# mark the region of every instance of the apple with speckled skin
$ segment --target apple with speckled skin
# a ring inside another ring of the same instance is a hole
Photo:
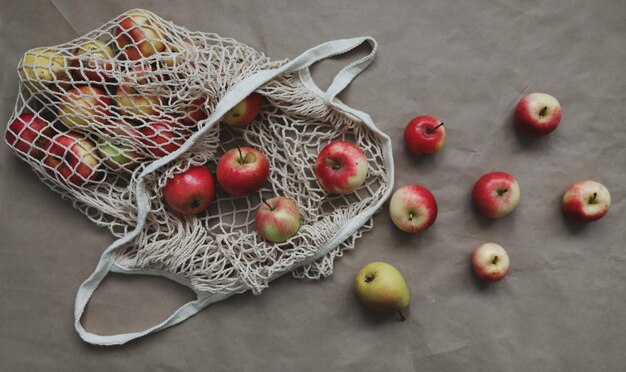
[[[301,224],[301,217],[300,212],[295,202],[291,199],[283,196],[279,196],[262,202],[257,211],[255,218],[256,226],[258,234],[265,240],[275,243],[279,243],[284,242],[296,235],[300,228]]]
[[[510,259],[505,249],[501,246],[495,243],[484,243],[475,249],[472,256],[472,266],[475,274],[479,279],[491,282],[499,281],[507,275],[510,265]]]
[[[256,118],[260,111],[261,106],[264,100],[263,96],[258,93],[252,93],[241,102],[239,103],[227,112],[222,119],[222,122],[228,125],[239,127],[246,126]]]
[[[515,122],[522,132],[531,136],[542,136],[550,133],[557,128],[561,120],[562,113],[560,104],[558,100],[552,96],[544,93],[531,93],[520,100],[515,111]]]
[[[98,170],[100,159],[97,154],[96,145],[83,134],[77,132],[69,131],[57,135],[53,137],[47,150],[47,155],[43,161],[46,171],[53,177],[64,183],[69,183],[76,186],[82,186],[89,182],[97,179],[102,174]]]
[[[118,86],[115,92],[114,98],[117,104],[118,109],[120,113],[130,119],[135,119],[146,116],[157,115],[161,106],[161,102],[159,97],[155,92],[150,89],[144,89],[141,91],[133,87],[131,78],[127,77],[124,84]]]
[[[219,185],[228,193],[235,196],[242,196],[251,194],[258,191],[267,180],[270,174],[270,168],[268,159],[258,150],[248,147],[238,147],[228,151],[219,158],[216,174]]]
[[[115,29],[115,33],[116,41],[120,49],[126,56],[130,60],[138,60],[144,57],[149,57],[157,53],[165,51],[166,45],[163,36],[163,26],[159,20],[150,12],[139,10],[135,10],[127,13]]]
[[[426,230],[435,222],[438,212],[438,208],[436,200],[433,194],[426,188],[420,185],[408,185],[400,188],[394,192],[390,201],[389,208],[391,218],[393,222],[400,230],[411,233],[417,233]]]
[[[404,135],[405,144],[408,149],[415,154],[420,155],[432,154],[438,151],[443,147],[446,137],[446,133],[442,122],[431,116],[417,116],[409,122],[405,128]]]
[[[5,139],[8,145],[20,153],[25,155],[29,155],[36,159],[42,159],[45,155],[44,151],[49,145],[50,140],[54,134],[54,130],[52,125],[42,118],[29,113],[24,113],[10,123],[5,134]]]
[[[193,166],[181,173],[176,174],[171,178],[168,179],[166,184],[162,190],[164,199],[168,206],[175,211],[185,215],[195,215],[205,210],[215,198],[215,186],[211,172],[205,166]]]
[[[368,161],[363,151],[358,147],[351,143],[343,141],[335,141],[324,147],[316,159],[315,170],[316,177],[320,185],[328,192],[332,194],[345,194],[353,192],[363,185],[368,172]]]
[[[474,185],[472,193],[472,199],[474,204],[478,211],[488,218],[499,218],[508,215],[518,206],[520,199],[520,187],[518,181],[510,174],[503,172],[490,172],[479,178]]]
[[[577,182],[570,186],[564,194],[562,202],[563,209],[566,215],[572,219],[584,222],[590,222],[595,221],[605,216],[608,212],[611,202],[611,196],[609,191],[605,186],[598,182],[590,180],[585,180]]]
[[[62,87],[65,87],[70,78],[68,71],[68,67],[70,63],[69,57],[56,50],[44,48],[36,48],[27,51],[18,66],[18,73],[21,79],[31,87],[37,90],[43,89],[47,86],[53,84],[58,84]]]

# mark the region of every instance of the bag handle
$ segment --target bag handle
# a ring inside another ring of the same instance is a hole
[[[146,167],[138,177],[136,188],[138,214],[135,228],[126,235],[113,242],[102,254],[95,270],[80,286],[77,292],[74,309],[75,328],[80,337],[89,344],[104,345],[118,345],[175,325],[191,317],[210,304],[220,301],[232,295],[231,293],[221,294],[209,294],[196,292],[197,298],[183,305],[162,322],[142,331],[109,335],[100,335],[89,332],[82,326],[81,319],[88,303],[96,289],[109,272],[113,270],[115,262],[115,252],[136,237],[143,229],[150,206],[144,180],[146,176],[177,158],[192,147],[202,135],[206,132],[229,110],[262,85],[279,75],[307,68],[316,62],[350,51],[367,41],[374,48],[370,54],[348,65],[338,73],[327,92],[328,102],[342,90],[362,71],[371,63],[376,51],[376,41],[369,37],[359,37],[350,39],[342,39],[323,43],[306,51],[291,61],[278,68],[258,72],[244,79],[232,88],[218,103],[213,113],[207,120],[208,124],[192,135],[177,151],[156,160]],[[145,271],[120,271],[124,273],[150,273]],[[294,270],[295,266],[284,271]]]

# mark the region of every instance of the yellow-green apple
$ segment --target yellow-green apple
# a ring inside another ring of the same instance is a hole
[[[315,166],[315,174],[320,185],[328,192],[334,194],[343,194],[350,193],[358,189],[364,182],[366,178],[368,170],[368,162],[365,154],[360,148],[351,143],[343,141],[335,141],[324,147],[317,158]]]
[[[47,84],[58,83],[63,87],[70,80],[69,71],[69,62],[68,57],[64,55],[60,52],[52,49],[42,48],[36,48],[26,52],[19,64],[18,68],[18,72],[21,79],[29,84],[36,89],[43,89]]]
[[[424,154],[432,154],[440,150],[444,144],[446,136],[446,133],[442,123],[437,119],[431,116],[417,116],[409,122],[405,128],[404,135],[405,146],[412,152],[419,155]]]
[[[608,212],[611,202],[611,195],[607,188],[602,184],[598,182],[590,180],[583,180],[575,183],[565,191],[562,202],[563,209],[566,215],[576,220],[580,221],[589,222],[597,220],[605,216]]]
[[[258,150],[248,147],[238,147],[228,151],[221,156],[218,162],[216,174],[218,182],[223,189],[230,194],[236,196],[242,196],[251,194],[257,191],[261,188],[268,178],[270,173],[268,159]]]
[[[188,105],[182,105],[180,111],[182,118],[182,123],[187,126],[193,127],[199,122],[208,118],[208,114],[205,107],[207,101],[207,97],[199,97],[190,102]]]
[[[259,235],[264,239],[271,242],[278,243],[284,242],[296,235],[301,225],[301,217],[300,212],[295,202],[291,199],[283,196],[279,196],[268,200],[263,201],[257,210],[255,217],[256,228]]]
[[[180,148],[184,142],[184,133],[176,129],[172,124],[164,122],[159,122],[155,121],[142,126],[139,130],[141,134],[141,141],[146,151],[156,158],[164,157]]]
[[[259,113],[264,99],[262,95],[258,93],[252,93],[241,102],[239,103],[227,112],[222,119],[223,123],[237,127],[241,127],[245,126],[254,120]]]
[[[121,20],[115,30],[116,41],[119,48],[126,56],[130,60],[137,60],[143,57],[148,57],[165,50],[166,46],[163,34],[163,25],[155,16],[150,13],[145,11],[136,10],[127,13],[125,17]]]
[[[8,126],[5,136],[6,143],[20,153],[24,155],[29,155],[36,159],[42,159],[45,155],[44,151],[48,148],[50,139],[54,136],[54,129],[52,125],[41,117],[28,113],[24,113],[12,121]]]
[[[136,168],[141,163],[142,155],[133,147],[119,141],[114,141],[102,139],[98,143],[98,153],[107,167],[113,170],[125,170],[129,171]]]
[[[82,186],[88,182],[97,179],[100,174],[98,168],[100,160],[97,154],[96,145],[84,135],[77,132],[69,131],[67,132],[58,134],[53,137],[47,150],[47,154],[43,162],[48,173],[60,181],[66,183],[68,182],[76,186]]]
[[[89,40],[80,45],[74,52],[75,57],[72,63],[74,78],[78,81],[84,81],[86,80],[102,84],[111,79],[110,75],[113,68],[113,62],[115,55],[112,47],[104,42],[99,40]]]
[[[58,118],[70,129],[94,129],[106,125],[110,117],[112,100],[103,89],[93,86],[84,85],[72,89],[62,96],[58,105],[57,110]]]
[[[438,208],[436,200],[433,194],[426,188],[420,185],[408,185],[400,188],[394,192],[390,201],[389,208],[390,215],[393,222],[400,230],[411,233],[415,233],[423,231],[427,229],[435,222],[438,212]]]
[[[193,166],[181,173],[176,174],[171,178],[168,179],[166,184],[162,190],[164,199],[167,205],[176,212],[187,215],[194,215],[203,211],[208,207],[215,197],[215,186],[211,172],[205,166]]]
[[[407,284],[399,270],[390,264],[385,262],[371,262],[361,268],[356,277],[355,282],[355,287],[356,293],[361,302],[372,310],[381,311],[398,312],[402,320],[406,320],[401,311],[408,306],[410,301],[410,294]]]
[[[472,265],[475,275],[482,280],[493,282],[498,281],[504,278],[508,272],[510,264],[510,259],[505,249],[501,246],[495,243],[484,243],[475,249],[472,256]]]
[[[125,116],[130,119],[135,119],[138,117],[143,117],[158,114],[161,103],[159,97],[149,89],[145,89],[141,93],[127,82],[119,86],[116,90],[114,98],[117,104],[118,110]]]
[[[558,100],[552,96],[544,93],[531,93],[521,99],[516,107],[515,114],[515,121],[518,127],[526,134],[533,136],[543,136],[555,130],[560,122],[562,113],[560,104]]]
[[[507,215],[513,211],[518,205],[520,200],[520,187],[518,181],[510,174],[503,172],[491,172],[482,176],[475,182],[472,193],[472,199],[475,206],[484,216],[491,218],[499,218]]]

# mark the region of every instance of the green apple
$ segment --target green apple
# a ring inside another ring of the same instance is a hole
[[[401,310],[408,306],[410,299],[410,294],[406,283],[401,273],[393,266],[384,262],[373,262],[364,266],[359,272],[356,277],[355,284],[355,289],[358,297],[366,306],[373,310],[380,311],[397,311],[400,315],[401,319],[406,320]]]

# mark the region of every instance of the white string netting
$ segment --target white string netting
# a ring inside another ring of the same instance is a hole
[[[190,150],[144,179],[151,207],[141,233],[117,253],[116,264],[128,270],[152,270],[185,278],[195,291],[209,293],[262,292],[273,275],[310,261],[347,223],[383,197],[389,184],[380,138],[357,118],[327,105],[324,100],[304,86],[294,72],[275,78],[256,90],[266,98],[258,117],[243,129],[215,123]],[[136,188],[138,176],[149,163],[176,150],[193,133],[208,124],[207,119],[226,92],[237,83],[257,72],[281,66],[287,61],[275,61],[239,42],[210,33],[191,32],[144,10],[134,10],[123,14],[84,36],[65,44],[28,51],[19,63],[20,87],[12,122],[17,118],[28,124],[37,121],[43,125],[7,126],[6,141],[34,170],[44,183],[67,199],[96,224],[107,227],[115,237],[121,237],[133,230],[137,223]],[[216,198],[205,212],[191,217],[172,212],[164,203],[161,190],[169,178],[193,165],[205,165],[214,173],[221,154],[237,145],[258,148],[270,161],[270,178],[259,192],[243,197],[230,196],[217,185]],[[365,184],[353,193],[339,196],[329,194],[320,187],[313,172],[316,157],[324,146],[337,139],[356,143],[367,154],[369,169]],[[277,244],[264,241],[255,231],[254,217],[262,198],[285,195],[295,201],[302,215],[302,226],[298,233],[286,242]],[[322,257],[292,271],[296,278],[318,279],[332,274],[334,260],[355,245],[355,240],[372,227],[371,217],[357,232]],[[138,21],[128,27],[128,18]],[[140,44],[137,35],[146,37]]]

